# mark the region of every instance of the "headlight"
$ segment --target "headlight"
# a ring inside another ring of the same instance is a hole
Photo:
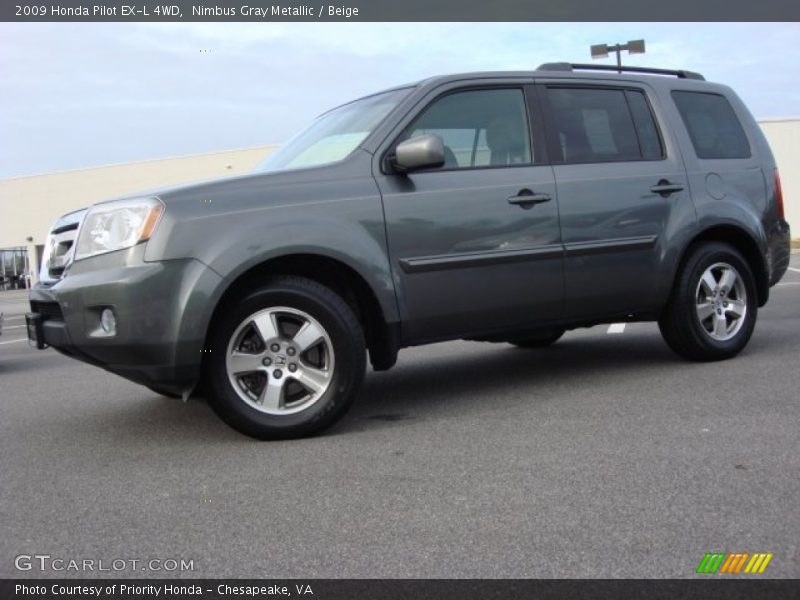
[[[74,258],[77,260],[91,256],[131,247],[150,238],[154,232],[164,208],[163,204],[155,198],[138,199],[115,201],[96,205],[90,208],[81,225]]]

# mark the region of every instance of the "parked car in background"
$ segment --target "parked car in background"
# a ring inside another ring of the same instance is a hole
[[[224,421],[252,437],[272,439],[311,435],[343,417],[361,386],[367,354],[376,371],[394,366],[399,348],[464,337],[538,349],[554,343],[569,329],[619,321],[657,321],[666,343],[680,356],[699,361],[727,359],[742,351],[752,334],[758,311],[789,265],[789,228],[784,217],[779,175],[767,142],[744,104],[731,89],[691,72],[636,68],[606,71],[594,66],[556,63],[528,72],[467,74],[438,77],[372,95],[327,112],[250,174],[97,204],[59,219],[50,233],[39,283],[31,291],[30,331],[36,343],[99,366],[166,395],[186,395],[200,387]]]

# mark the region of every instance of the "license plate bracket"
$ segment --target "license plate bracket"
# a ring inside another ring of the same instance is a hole
[[[42,315],[37,313],[27,313],[25,316],[26,322],[26,326],[29,344],[33,347],[42,350],[48,347],[44,340],[44,336]]]

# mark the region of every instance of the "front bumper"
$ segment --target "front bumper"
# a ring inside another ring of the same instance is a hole
[[[30,291],[32,313],[40,315],[42,342],[69,356],[101,367],[135,382],[177,392],[187,391],[194,387],[199,377],[206,328],[210,318],[211,298],[222,280],[216,273],[198,261],[191,259],[150,262],[143,261],[144,244],[130,249],[74,262],[66,277],[52,285],[38,284]],[[104,308],[112,308],[116,317],[116,335],[110,336],[100,329],[100,314]]]

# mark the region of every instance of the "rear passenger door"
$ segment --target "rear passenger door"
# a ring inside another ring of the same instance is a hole
[[[659,123],[653,99],[644,85],[602,85],[595,83],[554,82],[540,82],[537,88],[547,124],[548,150],[554,169],[559,201],[561,232],[565,255],[565,318],[593,318],[647,311],[661,304],[665,299],[664,282],[667,262],[675,257],[669,254],[669,239],[674,229],[694,225],[694,214],[682,161],[675,143]]]

